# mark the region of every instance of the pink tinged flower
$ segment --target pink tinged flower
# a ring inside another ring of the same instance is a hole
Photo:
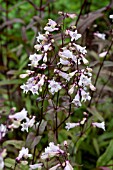
[[[19,77],[22,78],[26,78],[29,74],[20,74]]]
[[[66,128],[67,130],[71,130],[69,129],[73,128],[77,126],[80,126],[80,123],[66,123],[65,129]]]
[[[81,105],[79,93],[78,91],[77,94],[73,100],[72,102],[75,106],[80,107]]]
[[[29,154],[29,152],[28,148],[22,147],[22,148],[19,152],[19,156],[15,159],[18,161],[22,159],[23,158],[27,159],[28,158],[32,157],[32,154]]]
[[[105,57],[107,55],[107,51],[100,53],[99,56],[101,58]]]
[[[2,156],[0,154],[0,170],[3,170],[4,168],[4,161]]]
[[[72,59],[73,58],[73,54],[70,50],[66,49],[63,49],[63,52],[59,51],[59,56],[63,58],[70,59],[71,58]]]
[[[48,52],[46,51],[53,49],[51,47],[51,43],[43,45],[44,52]]]
[[[99,122],[95,122],[91,124],[95,127],[97,127],[103,129],[105,132],[105,122],[97,123]]]
[[[68,30],[69,34],[71,38],[71,41],[74,41],[75,39],[75,41],[79,39],[81,36],[81,34],[78,34],[76,29],[75,32]]]
[[[20,112],[18,112],[13,115],[9,115],[9,119],[16,119],[17,121],[21,121],[27,118],[27,111],[24,107]]]
[[[52,32],[56,30],[59,30],[59,28],[57,28],[49,26],[45,26],[44,29],[45,30],[49,32]]]
[[[76,47],[77,51],[85,55],[87,52],[86,47],[81,47],[81,46],[74,43],[72,44]]]
[[[62,64],[63,65],[69,65],[70,63],[68,60],[60,58],[60,62],[56,65]]]
[[[66,164],[64,168],[64,170],[73,170],[73,168],[69,162],[68,160],[64,163]]]
[[[0,140],[5,136],[7,132],[7,128],[6,125],[1,124],[0,127]]]
[[[40,41],[46,41],[47,39],[42,33],[41,35],[39,31],[38,35],[39,33],[38,37],[36,37],[38,42],[40,43]]]
[[[49,169],[50,170],[57,170],[58,167],[60,167],[60,164],[58,164]]]
[[[49,21],[48,24],[49,25],[52,27],[58,26],[57,25],[57,24],[54,20],[50,19],[47,20]]]
[[[90,84],[90,89],[93,91],[97,90],[95,89],[97,88],[93,86],[95,85]]]
[[[55,80],[50,80],[49,82],[49,86],[47,86],[51,89],[49,91],[53,94],[59,91],[62,87],[61,88],[60,83],[53,81]]]
[[[56,69],[53,71],[58,74],[60,76],[68,81],[70,81],[70,77],[71,78],[69,74],[66,73]]]
[[[46,159],[52,157],[60,155],[58,154],[62,154],[65,152],[59,148],[60,147],[53,144],[55,143],[51,142],[50,142],[48,147],[44,149],[46,150],[45,151],[43,154],[42,152],[41,159]]]
[[[42,163],[37,163],[39,164],[29,165],[30,169],[30,170],[37,169],[41,169],[43,165]]]
[[[105,37],[106,35],[102,33],[97,32],[99,33],[94,33],[94,35],[101,39],[105,40]]]
[[[48,21],[47,26],[44,27],[44,31],[45,30],[49,32],[52,32],[56,30],[58,30],[60,29],[56,27],[57,25],[58,24],[54,21],[50,19],[49,18],[49,23]]]
[[[82,99],[80,100],[85,102],[86,100],[90,100],[91,98],[89,94],[89,92],[85,92],[84,90],[81,90],[81,93]]]
[[[42,46],[41,44],[37,44],[33,47],[38,51],[41,50]]]
[[[67,16],[72,19],[73,19],[78,15],[74,14],[71,14],[67,13]]]

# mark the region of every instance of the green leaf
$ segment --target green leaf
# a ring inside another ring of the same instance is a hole
[[[8,79],[1,81],[0,84],[1,86],[6,85],[18,84],[22,84],[23,82],[24,81],[19,79],[11,80],[6,80]]]
[[[93,144],[97,154],[99,155],[100,153],[99,149],[99,145],[96,138],[93,138]]]
[[[16,140],[8,140],[3,143],[3,147],[5,147],[9,145],[13,145],[15,148],[19,149],[23,148],[21,147],[25,145],[25,142],[21,140],[20,141]]]
[[[15,160],[10,158],[6,158],[5,161],[5,166],[8,168],[10,168],[14,169],[15,164]]]
[[[104,166],[105,165],[112,159],[113,155],[113,140],[111,140],[109,145],[106,150],[99,158],[97,161],[97,166]]]

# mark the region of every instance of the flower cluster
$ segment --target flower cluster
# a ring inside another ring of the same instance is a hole
[[[35,117],[34,115],[31,119],[27,117],[27,112],[24,107],[20,112],[18,112],[13,115],[9,115],[9,118],[12,122],[12,124],[7,127],[13,129],[20,127],[21,125],[21,128],[22,126],[21,131],[25,131],[25,129],[28,133],[28,128],[33,127],[33,126],[35,122]]]
[[[38,96],[39,92],[41,92],[44,85],[48,86],[49,92],[53,95],[60,90],[65,89],[66,89],[67,85],[67,83],[69,84],[69,88],[68,93],[73,96],[73,98],[72,103],[77,107],[82,106],[81,102],[84,102],[91,99],[88,89],[95,90],[95,88],[92,84],[91,80],[92,74],[92,69],[88,67],[84,68],[86,69],[81,68],[81,64],[88,64],[88,61],[85,56],[87,53],[86,47],[82,47],[75,42],[80,38],[81,38],[81,34],[78,33],[76,28],[74,27],[69,28],[65,30],[65,35],[62,35],[63,41],[65,41],[64,37],[70,37],[70,42],[65,46],[61,46],[63,47],[58,50],[60,51],[55,51],[55,41],[54,34],[51,34],[55,31],[60,31],[61,29],[61,25],[59,25],[54,21],[50,19],[49,20],[47,24],[44,28],[45,32],[45,34],[39,34],[37,38],[37,42],[38,42],[34,47],[37,51],[39,53],[37,53],[30,55],[29,59],[31,63],[32,64],[28,64],[33,67],[38,69],[39,72],[43,72],[43,74],[38,73],[35,77],[35,73],[31,71],[31,74],[28,75],[32,76],[27,80],[26,84],[21,85],[21,89],[23,89],[23,92],[27,93],[29,91],[33,92],[31,93],[33,94],[37,94]],[[49,53],[53,48],[54,50],[54,56],[52,61],[49,54]],[[47,71],[48,73],[50,69],[52,74],[48,76]],[[66,14],[65,14],[66,17],[68,15]],[[64,15],[63,13],[61,14]],[[44,71],[39,71],[42,70]]]

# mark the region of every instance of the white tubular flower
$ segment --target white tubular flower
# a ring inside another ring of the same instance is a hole
[[[113,15],[113,14],[112,14],[109,16],[110,20],[111,18],[113,23]]]
[[[91,83],[91,78],[89,78],[83,74],[81,74],[80,79],[78,84],[80,85],[78,86],[89,86]]]
[[[43,154],[42,152],[41,159],[46,159],[52,157],[60,155],[58,154],[62,154],[65,152],[59,148],[60,147],[53,144],[55,143],[51,142],[49,143],[49,147],[45,148],[45,152]]]
[[[45,80],[45,75],[43,75],[40,77],[40,81],[38,83],[39,90],[41,90],[41,89],[44,84]]]
[[[59,53],[58,53],[60,57],[62,57],[64,59],[70,59],[71,58],[72,60],[73,56],[73,53],[69,50],[65,48],[64,47],[63,52],[59,51]]]
[[[47,53],[45,53],[43,58],[43,62],[47,62]]]
[[[96,90],[96,86],[95,88],[93,84],[90,84],[90,88],[93,92],[94,91]]]
[[[57,24],[54,20],[50,19],[47,20],[50,22],[46,23],[51,26],[52,27],[58,26],[57,25]]]
[[[25,131],[25,129],[28,133],[28,128],[33,126],[35,122],[35,117],[34,115],[32,119],[27,118],[26,121],[27,122],[23,122],[21,125],[22,127],[21,131]]]
[[[55,69],[54,72],[58,74],[60,76],[68,81],[70,81],[71,76],[68,74],[59,70]]]
[[[76,84],[72,85],[68,92],[70,95],[73,94],[75,86],[75,85]]]
[[[46,52],[51,49],[53,49],[51,47],[51,43],[43,45],[44,52]]]
[[[19,161],[23,158],[28,159],[26,158],[32,157],[32,154],[29,154],[29,152],[28,148],[22,147],[22,148],[19,152],[19,156],[15,159],[18,161]]]
[[[89,62],[82,54],[82,59],[83,63],[87,65]]]
[[[83,54],[85,55],[87,52],[86,47],[81,47],[81,46],[74,43],[72,44],[76,47],[77,51],[78,51]]]
[[[90,100],[91,98],[89,94],[89,92],[85,92],[84,90],[81,90],[81,93],[82,99],[80,100],[85,102],[86,100]]]
[[[105,132],[105,122],[97,123],[99,122],[95,122],[91,124],[95,127],[97,127],[103,129]]]
[[[101,58],[105,57],[107,55],[107,51],[100,53],[99,56]]]
[[[34,94],[38,94],[38,92],[39,88],[37,84],[33,86],[32,85],[30,90],[34,96]]]
[[[60,62],[57,64],[67,65],[71,64],[70,63],[68,60],[60,58]]]
[[[18,112],[13,115],[9,115],[9,119],[16,119],[17,121],[21,121],[27,118],[27,111],[24,107],[20,112]]]
[[[37,163],[39,164],[30,165],[29,164],[30,168],[29,170],[37,169],[41,169],[43,164],[41,163]]]
[[[29,85],[25,84],[21,85],[20,87],[23,91],[23,93],[26,93],[30,90]]]
[[[74,14],[66,13],[66,14],[69,18],[73,19],[78,15]]]
[[[49,18],[49,23],[48,21],[47,26],[44,27],[44,31],[45,30],[49,32],[52,32],[56,30],[58,30],[60,29],[56,27],[57,25],[58,24],[54,21],[50,19]]]
[[[62,87],[61,88],[60,83],[56,82],[54,81],[56,80],[50,80],[49,82],[49,86],[47,86],[51,89],[49,91],[53,94],[59,91]]]
[[[7,129],[6,125],[1,124],[0,127],[0,140],[6,135]]]
[[[81,34],[78,34],[76,29],[75,32],[68,30],[68,32],[71,38],[71,41],[74,41],[75,39],[75,41],[79,39],[81,36]]]
[[[61,165],[59,164],[56,165],[49,169],[50,170],[57,170],[57,168]]]
[[[33,47],[38,51],[41,50],[42,46],[41,44],[37,44]]]
[[[38,37],[36,37],[38,42],[40,43],[40,39],[42,41],[46,41],[47,39],[42,33],[41,35],[39,31],[38,35],[39,33]]]
[[[69,162],[69,161],[64,162],[66,163],[66,167],[65,165],[64,170],[73,170],[73,168]]]
[[[105,37],[106,35],[102,33],[97,32],[99,33],[94,33],[94,35],[101,39],[105,40]]]
[[[4,163],[3,158],[0,154],[0,170],[3,170],[4,166]]]
[[[38,62],[42,59],[43,55],[42,54],[38,54],[34,53],[36,54],[30,55],[29,60],[31,60],[31,64],[28,64],[34,67],[38,67],[36,66],[40,64]]]
[[[80,107],[81,105],[79,93],[78,91],[77,94],[73,100],[72,102],[75,106]]]
[[[23,79],[27,77],[28,76],[30,75],[28,74],[20,74],[19,77]]]
[[[71,130],[69,129],[73,128],[77,126],[80,126],[80,123],[66,123],[65,129],[66,128],[67,130]]]
[[[109,15],[109,18],[112,19],[113,19],[113,14]]]

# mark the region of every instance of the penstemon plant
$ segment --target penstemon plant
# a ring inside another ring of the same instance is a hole
[[[0,140],[4,137],[9,129],[12,130],[20,128],[21,133],[26,133],[27,138],[23,146],[19,151],[19,155],[15,158],[15,162],[14,170],[18,164],[21,164],[29,169],[35,169],[54,170],[59,169],[68,170],[72,170],[78,166],[75,162],[71,161],[70,156],[68,139],[59,144],[59,129],[64,129],[64,132],[68,131],[73,128],[80,127],[81,131],[78,135],[79,135],[78,141],[86,131],[91,127],[96,127],[101,128],[105,131],[105,122],[100,122],[102,123],[92,121],[86,126],[88,119],[88,114],[85,112],[83,112],[83,116],[80,121],[74,122],[70,122],[72,116],[76,117],[75,109],[80,107],[86,102],[91,100],[90,91],[95,91],[96,89],[92,83],[91,79],[92,77],[92,69],[88,65],[88,61],[86,57],[87,52],[86,47],[82,47],[79,42],[82,35],[77,32],[76,26],[71,25],[69,28],[66,28],[65,21],[67,17],[72,19],[76,17],[76,15],[62,12],[58,12],[61,17],[61,21],[57,22],[50,19],[44,28],[44,33],[38,33],[37,40],[37,44],[33,47],[36,49],[36,53],[29,56],[29,65],[31,68],[31,70],[27,70],[25,74],[21,74],[20,77],[24,78],[28,77],[26,83],[20,86],[24,93],[30,93],[37,96],[37,108],[39,113],[34,116],[28,116],[27,110],[24,108],[19,112],[15,112],[14,108],[9,116],[9,122],[8,126],[1,124],[0,127]],[[5,164],[3,160],[5,153],[4,149],[0,154],[0,164],[2,170]],[[42,145],[42,149],[38,148],[39,143],[41,142],[41,137],[45,135],[45,130],[47,134],[48,132],[47,141],[43,141]],[[102,36],[101,34],[94,34],[97,36]],[[102,38],[105,38],[103,34]]]

